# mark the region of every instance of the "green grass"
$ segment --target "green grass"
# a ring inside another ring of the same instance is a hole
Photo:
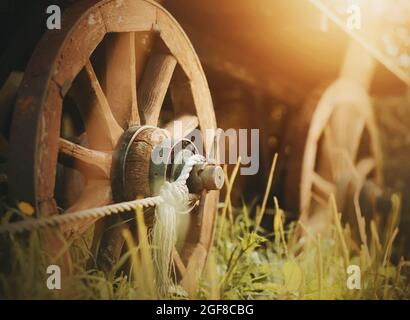
[[[287,223],[285,215],[275,198],[275,208],[266,208],[268,191],[259,207],[244,205],[240,208],[232,208],[228,194],[220,208],[215,239],[198,289],[189,294],[177,285],[168,296],[161,296],[156,289],[151,256],[152,249],[146,237],[140,240],[137,247],[128,229],[123,232],[129,250],[114,269],[108,273],[84,267],[91,254],[83,238],[68,244],[65,250],[69,250],[75,261],[73,274],[62,279],[62,290],[48,290],[45,285],[47,276],[45,272],[48,265],[55,263],[56,258],[50,257],[42,248],[39,233],[33,232],[27,236],[3,236],[0,240],[0,252],[2,261],[0,265],[0,299],[153,299],[164,298],[187,299],[372,299],[410,299],[410,263],[402,259],[393,265],[391,255],[395,247],[400,208],[400,197],[392,197],[393,207],[384,231],[378,230],[373,222],[365,244],[358,246],[352,238],[349,226],[342,225],[340,217],[332,198],[329,203],[329,211],[333,216],[333,223],[319,235],[311,233],[297,222]],[[348,290],[346,283],[348,275],[346,271],[349,265],[358,265],[361,269],[361,290]],[[7,207],[3,201],[2,206],[3,223],[14,214],[22,215],[18,210]],[[273,213],[273,225],[269,232],[260,227],[263,216]],[[140,211],[136,216],[139,234],[147,234]],[[129,273],[117,273],[126,262],[131,266]],[[234,173],[232,179],[228,179],[228,191],[233,188]]]
[[[218,238],[210,256],[201,288],[200,298],[231,299],[410,299],[409,264],[402,259],[398,264],[391,264],[391,247],[388,243],[380,244],[374,235],[368,248],[363,247],[359,250],[354,246],[347,227],[342,228],[338,214],[334,210],[335,223],[329,226],[327,230],[319,235],[310,234],[306,230],[303,237],[295,241],[298,224],[294,223],[283,229],[284,212],[280,209],[275,211],[274,234],[269,236],[269,240],[255,232],[254,220],[249,219],[249,209],[245,205],[238,214],[234,224],[226,224],[227,231],[222,238]],[[347,270],[348,265],[358,265],[361,269],[361,290],[349,290],[346,284],[348,275]],[[368,249],[370,253],[369,258],[365,253]],[[398,201],[397,196],[393,201]]]

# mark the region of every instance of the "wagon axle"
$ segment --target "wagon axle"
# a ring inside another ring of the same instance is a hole
[[[129,201],[141,197],[157,195],[165,181],[175,181],[179,176],[187,160],[191,156],[199,153],[194,143],[187,139],[171,139],[170,134],[167,130],[158,128],[153,126],[135,126],[128,129],[122,136],[114,153],[111,176],[114,201]],[[223,187],[224,181],[224,173],[221,167],[217,165],[207,163],[195,165],[187,182],[188,187],[190,192],[199,194],[204,190],[219,190]]]

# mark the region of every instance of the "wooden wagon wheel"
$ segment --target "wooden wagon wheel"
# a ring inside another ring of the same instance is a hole
[[[204,134],[206,129],[216,129],[216,122],[209,90],[201,65],[188,38],[172,16],[153,0],[88,0],[80,2],[67,10],[63,18],[61,31],[50,31],[46,33],[35,51],[25,75],[16,106],[12,125],[9,176],[11,198],[31,203],[39,216],[53,215],[62,210],[67,212],[106,205],[117,199],[149,195],[149,155],[156,142],[149,139],[146,133],[157,127],[172,129],[176,120],[181,121],[184,134],[199,126],[203,136],[205,152],[209,152],[214,138]],[[199,206],[190,216],[189,227],[181,245],[174,255],[180,279],[197,278],[203,266],[212,241],[218,195],[218,191],[202,192]],[[64,126],[63,109],[73,104],[77,109],[85,131],[73,138],[60,136]],[[118,166],[117,159],[122,159],[126,171],[125,184],[130,187],[126,190],[118,190],[113,173]],[[107,252],[113,261],[117,260],[122,241],[117,235],[109,233]],[[72,191],[66,204],[61,204],[56,201],[57,186],[73,186],[75,191],[82,190],[81,194],[73,196]],[[96,222],[88,221],[85,225],[76,223],[70,226],[72,231],[80,232]],[[76,174],[69,170],[62,175],[57,173],[60,163],[75,169]],[[127,149],[120,145],[124,141],[129,144]]]
[[[371,102],[368,92],[374,75],[376,62],[357,42],[351,41],[348,46],[338,79],[325,88],[319,88],[313,92],[292,122],[287,134],[285,144],[289,150],[289,158],[287,159],[285,180],[286,208],[300,213],[300,221],[312,229],[319,231],[329,224],[333,216],[328,201],[331,194],[335,196],[339,212],[343,212],[343,218],[353,226],[356,234],[360,232],[357,228],[358,224],[358,214],[362,214],[359,201],[364,185],[369,186],[375,191],[382,183],[382,163],[381,148]],[[365,241],[365,236],[360,234],[361,241]]]
[[[324,90],[320,89],[313,93],[295,120],[290,130],[288,144],[290,148],[287,163],[287,172],[285,186],[287,208],[296,211],[300,210],[300,218],[301,222],[316,231],[322,230],[331,220],[333,216],[329,208],[329,198],[332,194],[336,197],[338,208],[352,225],[357,225],[355,210],[355,198],[365,182],[370,179],[377,185],[381,185],[381,155],[378,137],[370,99],[365,89],[357,82],[344,78],[340,78]]]

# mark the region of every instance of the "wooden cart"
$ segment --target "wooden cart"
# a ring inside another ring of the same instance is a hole
[[[156,143],[134,128],[150,126],[171,129],[175,120],[182,120],[185,133],[197,127],[203,130],[216,128],[216,117],[222,128],[261,128],[262,172],[267,168],[274,153],[279,152],[280,162],[274,186],[288,212],[300,212],[300,220],[317,230],[329,222],[328,197],[334,193],[341,211],[346,212],[346,219],[356,219],[359,197],[367,185],[374,194],[382,184],[380,147],[369,92],[400,90],[410,82],[395,65],[379,55],[376,43],[363,47],[375,32],[363,35],[344,30],[339,16],[321,1],[215,0],[200,1],[184,0],[163,1],[164,8],[152,0],[83,0],[66,6],[62,31],[46,31],[27,65],[14,108],[8,148],[8,194],[14,199],[31,203],[40,217],[98,206],[135,197],[151,195],[150,182],[149,154]],[[218,196],[217,190],[202,194],[199,206],[189,217],[189,226],[174,251],[174,258],[180,280],[199,275],[212,242]],[[123,241],[117,229],[105,230],[117,221],[93,221],[69,226],[69,231],[77,235],[90,226],[95,225],[95,239],[102,239],[100,252],[103,262],[112,265],[120,257]],[[124,160],[127,172],[122,179],[128,189],[119,192],[113,178],[118,157]],[[129,142],[134,153],[118,153],[118,141],[138,131]],[[342,29],[330,23],[327,32],[319,22],[328,18]],[[376,71],[376,58],[390,69],[380,68]],[[208,152],[213,141],[205,140]],[[153,225],[152,214],[148,216],[147,223]],[[375,72],[382,74],[373,81]]]
[[[386,38],[396,27],[407,28],[406,21],[400,22],[392,8],[402,8],[404,3],[386,4],[382,8],[363,2],[362,30],[350,30],[347,23],[349,2],[345,1],[256,1],[224,1],[191,2],[179,0],[168,3],[168,8],[182,25],[193,43],[207,74],[213,96],[219,127],[253,127],[261,129],[262,165],[266,173],[274,152],[278,152],[280,161],[275,180],[275,192],[280,195],[285,208],[296,215],[306,224],[318,230],[329,222],[328,198],[331,193],[336,196],[338,206],[348,221],[356,226],[359,196],[370,197],[381,194],[382,176],[382,161],[381,150],[370,97],[370,93],[402,93],[410,82],[410,69],[400,65],[399,56],[407,52],[398,52],[395,57],[390,56],[386,47]],[[242,95],[236,93],[238,86],[242,88]],[[232,118],[238,119],[234,124]]]

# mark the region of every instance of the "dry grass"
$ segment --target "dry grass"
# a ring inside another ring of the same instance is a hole
[[[92,255],[81,239],[66,247],[75,258],[74,274],[63,279],[62,290],[49,291],[46,287],[46,267],[55,260],[41,249],[39,235],[34,232],[24,238],[4,236],[0,239],[1,268],[0,273],[0,297],[8,299],[147,299],[170,298],[182,299],[191,298],[214,299],[410,299],[410,263],[401,258],[397,264],[390,262],[395,243],[400,210],[400,197],[394,196],[392,200],[394,205],[385,230],[377,230],[375,223],[371,223],[371,234],[365,235],[368,241],[360,246],[355,245],[348,226],[343,225],[333,198],[329,202],[329,214],[333,214],[333,223],[319,235],[304,230],[303,236],[296,236],[296,229],[304,227],[295,222],[287,225],[285,213],[279,206],[278,201],[274,199],[274,208],[265,211],[269,193],[267,189],[262,205],[255,208],[245,205],[241,208],[232,208],[228,195],[219,215],[215,243],[212,249],[198,291],[190,295],[176,285],[167,296],[160,295],[155,285],[155,275],[153,271],[152,250],[146,236],[141,236],[136,246],[129,230],[122,232],[129,250],[109,274],[93,269],[84,269],[85,261]],[[346,283],[348,275],[345,269],[352,264],[361,267],[361,290],[348,290]],[[274,212],[272,233],[261,228],[260,223],[265,212]],[[136,212],[138,235],[147,235],[141,212]],[[15,209],[11,209],[2,204],[3,222],[15,214],[22,215]],[[127,274],[119,272],[126,263],[132,266]],[[232,190],[234,177],[228,180],[228,188]],[[271,171],[273,175],[274,161]]]
[[[232,299],[410,299],[409,263],[401,259],[398,264],[391,264],[392,240],[395,236],[390,234],[390,241],[382,244],[378,241],[379,236],[373,231],[370,245],[357,248],[350,236],[349,227],[342,227],[339,213],[332,209],[336,221],[322,234],[312,234],[305,230],[304,236],[295,242],[294,237],[297,224],[290,224],[285,230],[283,226],[284,212],[277,208],[274,219],[274,234],[268,238],[255,232],[255,222],[249,218],[250,209],[244,206],[238,215],[234,224],[227,226],[233,230],[224,233],[224,237],[218,239],[209,259],[201,289],[201,298]],[[350,290],[347,286],[347,269],[348,265],[358,265],[361,269],[361,290]],[[370,250],[370,258],[365,254]]]

